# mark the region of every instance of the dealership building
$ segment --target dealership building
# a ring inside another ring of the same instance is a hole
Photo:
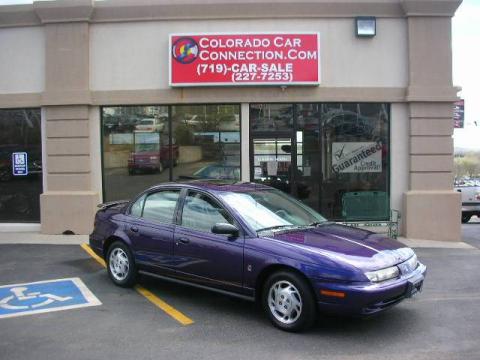
[[[59,0],[0,6],[0,230],[37,231],[47,234],[90,234],[97,203],[130,198],[151,185],[165,182],[209,178],[268,184],[296,197],[334,222],[388,222],[400,212],[400,233],[407,238],[460,241],[460,194],[453,191],[453,107],[459,89],[452,85],[451,19],[461,0],[314,0],[310,1],[194,0]]]

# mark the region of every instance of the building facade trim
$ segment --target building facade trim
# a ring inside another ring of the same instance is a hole
[[[90,0],[70,0],[61,2],[55,1],[39,1],[31,5],[0,6],[0,27],[33,26],[49,23],[87,21],[92,23],[138,21],[177,20],[235,19],[288,18],[331,18],[352,17],[366,15],[386,18],[412,16],[452,16],[462,0],[442,0],[438,1],[422,0],[377,0],[365,1],[345,0],[339,1],[325,0],[303,1],[289,1],[285,0],[254,3],[246,0],[213,0],[206,3],[197,3],[190,1],[150,0],[108,0],[97,2]]]

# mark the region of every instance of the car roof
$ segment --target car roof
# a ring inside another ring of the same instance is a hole
[[[269,190],[274,189],[268,186],[260,184],[249,182],[240,182],[232,180],[206,179],[199,180],[193,180],[177,182],[172,182],[164,183],[154,186],[149,189],[150,190],[162,189],[162,188],[175,186],[188,188],[208,191],[211,192],[248,192],[262,190]]]

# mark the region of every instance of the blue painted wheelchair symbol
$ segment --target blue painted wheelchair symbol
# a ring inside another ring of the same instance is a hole
[[[79,278],[69,278],[31,283],[0,286],[0,318],[10,317],[54,311],[71,309],[89,306],[101,305],[101,303]]]

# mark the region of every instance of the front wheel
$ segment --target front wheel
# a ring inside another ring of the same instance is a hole
[[[264,310],[272,323],[277,327],[282,330],[294,332],[305,330],[312,326],[316,318],[316,306],[313,294],[306,280],[298,274],[288,271],[280,271],[271,275],[265,283],[263,290],[262,301]]]
[[[107,256],[107,269],[109,276],[115,285],[123,287],[132,287],[136,282],[137,271],[133,256],[130,250],[126,244],[120,241],[115,241],[109,248]]]

